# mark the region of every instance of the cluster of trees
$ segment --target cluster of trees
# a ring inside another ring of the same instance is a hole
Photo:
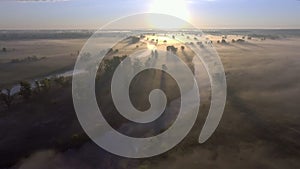
[[[202,49],[204,46],[202,42],[201,42],[197,42],[197,46],[198,44]]]
[[[160,41],[157,39],[151,39],[151,42],[156,42],[156,44]],[[165,43],[166,43],[166,42],[165,41]]]
[[[231,42],[232,43],[243,43],[246,41],[244,39],[240,39],[234,40],[236,39],[232,39]],[[228,42],[224,39],[220,40],[222,41],[218,40],[217,43],[227,44]]]
[[[131,36],[133,37],[130,37],[131,41],[131,44],[134,44],[139,42],[140,40],[140,38],[135,36]]]
[[[29,56],[23,59],[13,59],[12,58],[11,63],[18,63],[31,62],[40,61],[38,60],[46,59],[46,57],[43,57],[39,58],[36,56]]]
[[[142,34],[140,35],[140,39],[144,39],[146,36]]]
[[[11,89],[6,89],[0,90],[0,97],[1,101],[5,104],[8,109],[10,108],[13,102],[16,98],[20,98],[24,100],[24,101],[28,100],[33,97],[34,94],[39,94],[43,92],[48,92],[51,88],[52,86],[57,85],[55,86],[65,87],[69,85],[70,83],[69,79],[68,79],[64,77],[58,77],[54,78],[50,78],[52,79],[46,78],[39,81],[35,81],[34,85],[27,81],[22,81],[19,83],[20,87],[20,89],[18,93],[13,93]]]
[[[227,41],[224,39],[220,40],[222,41],[218,40],[217,43],[227,44]]]
[[[242,43],[246,41],[243,39],[236,39],[238,40],[232,39],[232,43]]]
[[[122,61],[123,60],[128,56],[125,55],[121,57],[117,56],[115,56],[111,59],[108,59],[104,60],[104,64],[102,66],[105,72],[105,73],[109,74],[114,72],[114,71]]]
[[[5,89],[2,91],[0,91],[1,93],[0,95],[1,99],[8,108],[10,108],[11,105],[13,101],[15,96],[11,93],[11,89]]]
[[[126,58],[127,58],[127,55],[122,55],[124,56],[115,56],[111,59],[105,59],[101,65],[101,69],[105,71],[102,74],[102,75],[107,76],[111,76],[122,61]],[[129,64],[131,64],[134,71],[137,72],[142,68],[143,64],[139,59],[135,58],[132,62],[129,57]],[[158,55],[157,51],[155,50],[156,51],[152,51],[152,56],[157,57]]]
[[[242,36],[242,38],[240,39],[233,39],[232,38],[231,43],[243,43],[247,41],[245,41],[246,37],[248,40],[252,40],[252,37],[250,36]],[[222,40],[218,40],[217,43],[220,43],[225,44],[230,43],[226,41],[227,37],[227,35],[223,36],[222,35]]]
[[[173,46],[167,46],[166,50],[171,52],[176,53],[178,49],[179,48],[177,48],[172,45]]]

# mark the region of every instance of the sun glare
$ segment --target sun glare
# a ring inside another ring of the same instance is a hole
[[[189,21],[190,18],[186,0],[153,0],[153,2],[150,7],[150,12],[166,14],[178,17],[187,21]]]

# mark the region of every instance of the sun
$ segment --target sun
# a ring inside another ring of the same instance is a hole
[[[149,12],[166,14],[170,15],[175,16],[184,20],[189,21],[190,19],[189,11],[187,7],[187,3],[186,0],[153,0],[153,2],[150,6],[150,8]]]

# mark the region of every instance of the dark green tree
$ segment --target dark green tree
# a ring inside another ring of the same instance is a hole
[[[1,93],[0,94],[1,100],[4,102],[8,109],[9,109],[13,101],[14,97],[15,96],[11,93],[11,89],[5,89],[5,92],[1,92],[1,90],[0,91]]]
[[[51,87],[51,80],[47,78],[44,79],[40,81],[40,86],[44,91],[48,91]]]
[[[35,83],[35,87],[37,92],[40,92],[41,90],[41,86],[40,82],[36,80]]]
[[[59,77],[57,77],[54,79],[55,83],[56,83],[61,86],[63,87],[67,85],[67,81],[65,77],[61,76]]]
[[[111,59],[104,60],[104,67],[105,73],[113,73],[114,71],[121,62],[122,60],[123,59],[117,56],[115,56]]]
[[[20,84],[20,90],[19,94],[23,97],[24,100],[28,100],[32,94],[32,90],[31,85],[29,82],[25,81],[21,81]]]

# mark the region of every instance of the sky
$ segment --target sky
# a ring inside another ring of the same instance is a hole
[[[206,29],[300,29],[300,0],[0,0],[0,29],[97,29],[109,22],[118,18],[134,14],[148,12],[162,13],[172,15],[186,20],[199,28]]]

